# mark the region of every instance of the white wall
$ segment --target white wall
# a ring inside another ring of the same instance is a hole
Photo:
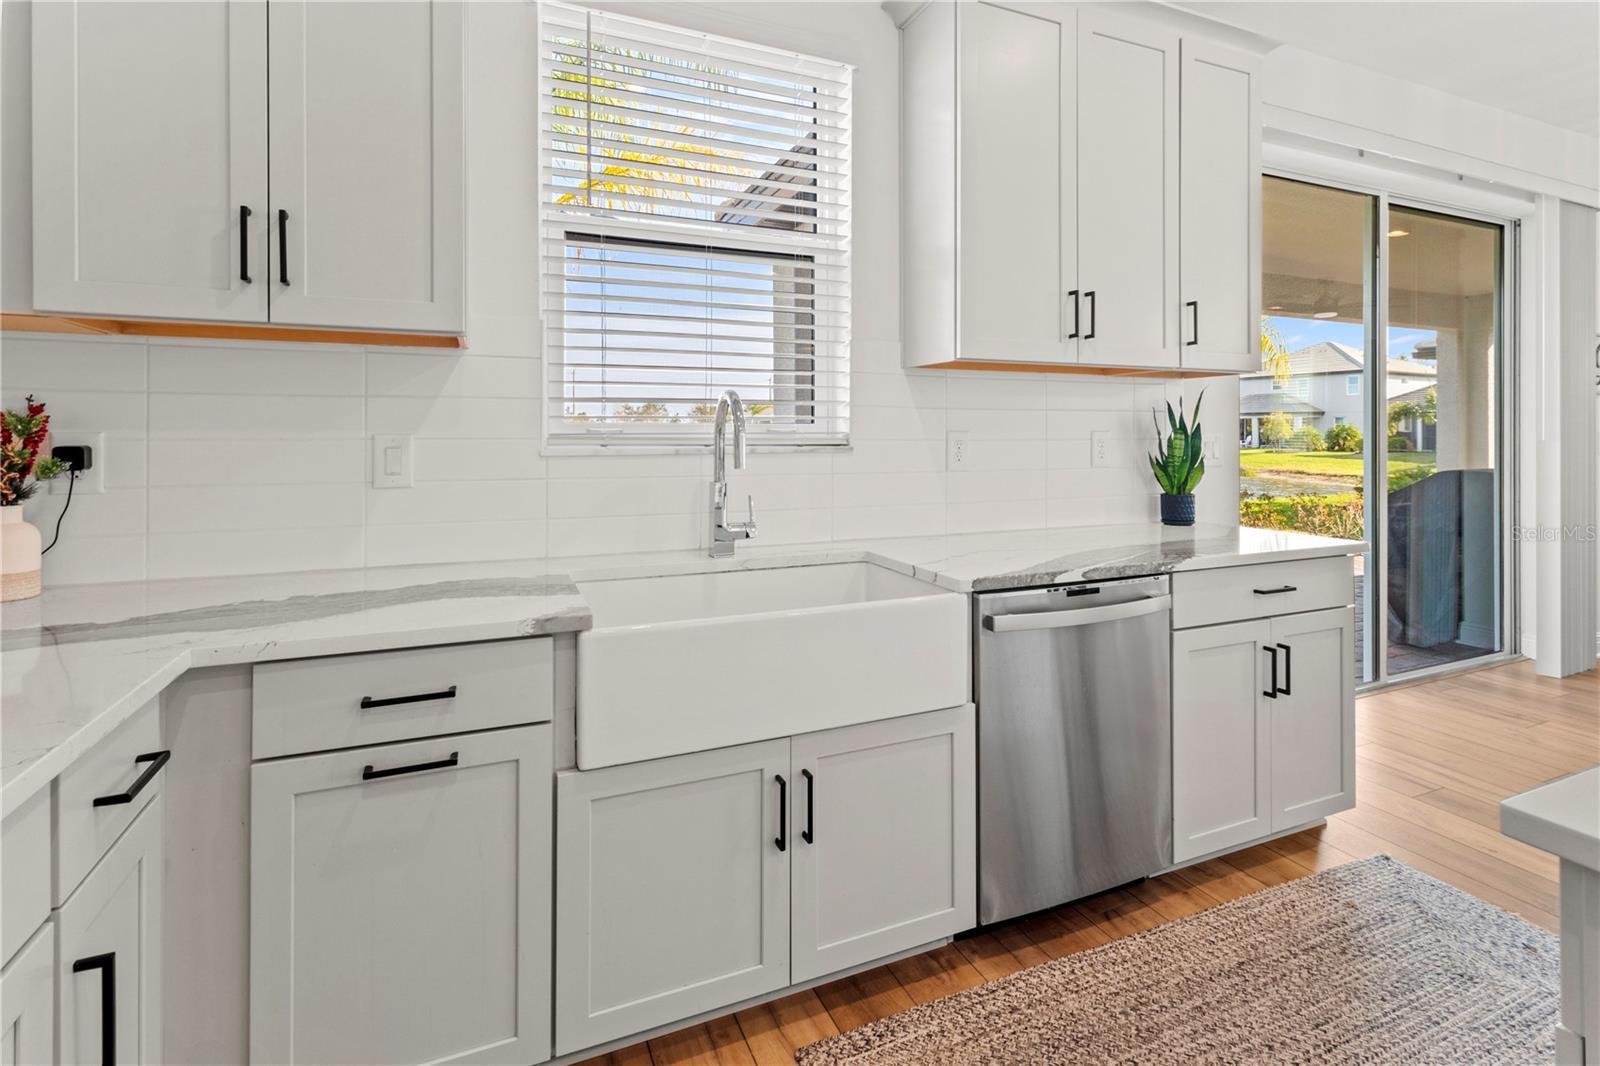
[[[535,238],[535,46],[528,4],[476,4],[469,14],[469,344],[467,354],[6,335],[0,343],[0,397],[10,406],[31,391],[48,401],[59,431],[106,432],[106,493],[75,499],[59,547],[46,558],[46,581],[56,583],[698,547],[705,539],[709,458],[703,455],[541,455]],[[732,493],[754,495],[764,543],[1154,520],[1157,494],[1142,457],[1152,444],[1151,409],[1204,386],[1049,375],[988,375],[900,370],[898,243],[898,43],[895,28],[876,3],[651,4],[604,6],[856,64],[852,448],[844,453],[754,454]],[[1219,449],[1199,494],[1202,520],[1234,521],[1237,495],[1236,384],[1220,378],[1206,398],[1205,421]],[[7,180],[27,157],[26,47],[16,45],[14,0],[5,4],[3,151]],[[368,438],[375,433],[414,433],[417,486],[408,491],[368,488]],[[7,309],[26,290],[11,232],[29,219],[26,198],[9,179],[3,191]],[[1118,439],[1121,466],[1090,467],[1090,433],[1103,430]],[[945,437],[953,429],[970,435],[968,469],[945,471]],[[29,516],[49,534],[62,497],[49,494],[29,504]]]

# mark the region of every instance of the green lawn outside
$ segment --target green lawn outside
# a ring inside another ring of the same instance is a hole
[[[1352,487],[1360,484],[1363,462],[1360,453],[1310,452],[1280,451],[1269,449],[1243,449],[1240,456],[1241,472],[1244,477],[1275,475],[1287,477],[1332,478],[1347,480]],[[1419,480],[1434,471],[1436,461],[1435,452],[1391,452],[1388,456],[1388,475],[1390,492]]]

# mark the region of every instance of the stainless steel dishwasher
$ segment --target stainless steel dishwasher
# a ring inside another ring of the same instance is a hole
[[[1141,878],[1170,865],[1172,850],[1170,655],[1170,600],[1167,577],[1157,576],[976,596],[979,751],[979,921],[988,923],[1046,908]]]

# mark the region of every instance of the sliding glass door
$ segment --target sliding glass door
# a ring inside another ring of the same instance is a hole
[[[1388,209],[1387,238],[1388,469],[1387,522],[1387,673],[1392,676],[1503,651],[1500,432],[1504,228],[1497,225],[1395,205]]]
[[[1368,684],[1504,649],[1504,566],[1501,434],[1505,226],[1391,203],[1380,195],[1267,176],[1263,196],[1263,368],[1241,379],[1241,523],[1368,540],[1374,550],[1357,562],[1357,680]]]

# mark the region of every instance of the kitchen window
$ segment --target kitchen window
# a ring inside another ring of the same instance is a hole
[[[545,437],[551,445],[708,445],[717,400],[724,389],[736,389],[746,403],[751,443],[770,445],[836,445],[848,440],[850,68],[845,65],[601,12],[548,4],[541,6],[541,250],[548,394]]]

